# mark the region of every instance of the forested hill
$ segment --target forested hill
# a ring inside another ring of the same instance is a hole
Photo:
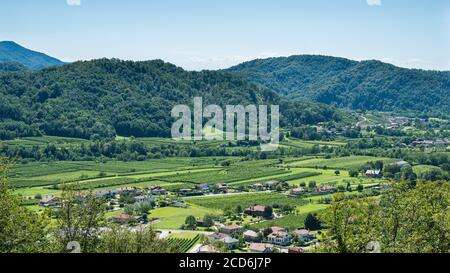
[[[84,138],[101,137],[110,137],[115,135],[130,136],[168,137],[173,120],[169,114],[175,104],[192,104],[195,96],[204,97],[204,104],[218,104],[223,106],[227,104],[279,104],[283,115],[281,125],[299,125],[339,119],[339,114],[334,108],[323,105],[286,102],[273,91],[258,86],[230,73],[213,71],[189,72],[170,64],[159,61],[138,62],[102,59],[91,61],[79,62],[32,72],[0,73],[0,139],[39,134]]]
[[[228,71],[238,74],[249,80],[269,88],[292,99],[306,99],[347,108],[368,110],[389,111],[438,116],[450,116],[450,72],[442,72],[400,68],[395,66],[377,61],[364,61],[360,62],[334,57],[306,55],[288,57],[264,59],[247,62],[228,69]]]
[[[63,62],[55,58],[49,56],[43,53],[34,51],[27,49],[16,43],[11,41],[0,41],[0,63],[11,62],[20,63],[28,69],[32,70],[36,70],[53,66],[63,65]]]

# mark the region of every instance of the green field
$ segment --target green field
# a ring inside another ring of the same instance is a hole
[[[239,205],[244,208],[254,205],[261,205],[272,206],[277,205],[281,206],[284,205],[299,206],[305,204],[304,200],[296,198],[291,198],[285,195],[276,193],[257,193],[241,194],[222,196],[208,197],[204,197],[186,198],[186,202],[200,206],[217,209],[223,209],[228,206],[229,207],[235,207]]]
[[[179,208],[171,207],[159,208],[152,210],[148,217],[158,219],[158,222],[154,226],[155,228],[162,229],[180,229],[188,216],[202,217],[208,214],[216,215],[220,214],[220,210],[212,208],[208,208],[192,205],[187,208]]]
[[[323,158],[319,158],[304,160],[297,162],[291,162],[284,165],[290,167],[315,168],[322,168],[326,167],[332,169],[348,170],[360,167],[361,166],[370,162],[381,161],[387,163],[391,163],[399,160],[388,158],[379,157],[359,156],[351,156],[347,157],[335,158],[327,159]]]

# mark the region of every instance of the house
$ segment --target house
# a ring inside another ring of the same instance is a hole
[[[273,244],[284,246],[290,245],[292,237],[286,232],[284,231],[277,231],[279,232],[274,232],[267,237],[268,241]]]
[[[185,203],[179,202],[175,202],[171,204],[172,207],[181,208],[187,208],[187,204]]]
[[[271,227],[272,233],[276,232],[285,231],[286,231],[284,228],[280,227],[273,226],[275,227]]]
[[[289,247],[288,249],[288,253],[291,254],[300,254],[304,253],[304,250],[302,248],[294,247]]]
[[[258,206],[254,206],[247,208],[244,210],[246,214],[253,216],[257,216],[261,217],[264,216],[264,212],[266,208],[267,207],[263,206],[257,205]]]
[[[115,191],[119,194],[126,194],[133,193],[137,190],[135,188],[129,187],[125,187],[123,188],[117,188]]]
[[[380,178],[382,177],[381,170],[377,169],[379,170],[367,170],[365,174],[367,176],[365,177],[374,178]]]
[[[210,240],[215,241],[220,241],[224,239],[225,238],[231,236],[228,234],[222,233],[218,232],[220,233],[213,233],[213,234],[209,236]]]
[[[216,188],[218,191],[226,193],[228,190],[228,185],[224,184],[220,184],[222,183],[218,184],[217,183]]]
[[[151,194],[156,195],[164,195],[166,192],[166,190],[159,186],[154,186],[149,188]]]
[[[187,195],[191,193],[193,190],[191,189],[181,189],[180,188],[179,193],[183,195]]]
[[[155,202],[155,198],[153,196],[147,195],[139,195],[141,196],[136,196],[132,198],[138,203],[150,203]]]
[[[263,184],[259,183],[255,183],[257,184],[253,184],[249,187],[252,189],[259,191],[263,190],[264,188]]]
[[[307,191],[303,188],[295,188],[290,190],[290,196],[293,197],[299,197],[303,195]]]
[[[315,235],[311,232],[310,231],[305,229],[300,229],[302,230],[295,230],[293,233],[294,236],[298,237],[301,241],[305,242],[309,242],[315,239]]]
[[[218,251],[211,245],[201,245],[203,246],[199,247],[197,253],[203,254],[212,253],[218,253]]]
[[[199,184],[201,185],[197,185],[197,189],[205,192],[209,192],[210,190],[210,186],[207,184]]]
[[[272,244],[260,243],[251,243],[249,247],[250,252],[253,253],[271,253],[274,246]]]
[[[246,242],[260,242],[260,237],[258,233],[254,231],[250,230],[248,230],[243,233],[243,237]]]
[[[239,240],[231,237],[232,236],[227,236],[221,240],[226,246],[227,244],[228,249],[231,250],[239,248]]]
[[[108,199],[115,198],[113,197],[117,194],[116,193],[115,191],[107,190],[103,190],[95,192],[95,196],[98,198],[103,198]]]
[[[220,229],[221,232],[227,234],[231,235],[235,235],[241,233],[242,229],[242,227],[237,225],[232,225],[228,226],[225,226],[221,228]]]
[[[316,188],[312,194],[315,195],[325,195],[335,193],[337,190],[337,188],[333,186],[330,186],[326,185],[328,186],[323,186]]]
[[[126,214],[119,214],[121,215],[116,215],[112,217],[113,222],[120,224],[124,224],[129,222],[130,220],[130,215]]]
[[[264,183],[264,186],[268,188],[272,188],[278,185],[280,182],[275,180],[270,180],[272,181],[268,181]]]
[[[61,205],[61,202],[59,198],[53,195],[49,195],[51,196],[47,196],[40,201],[39,204],[44,207],[57,207]]]

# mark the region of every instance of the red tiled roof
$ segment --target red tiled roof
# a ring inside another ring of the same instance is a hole
[[[251,245],[250,243],[249,249],[252,250],[263,252],[268,248],[272,248],[273,246],[272,244],[258,243],[252,243]]]
[[[223,229],[228,230],[232,230],[241,229],[241,227],[237,225],[229,225],[231,226],[227,226],[223,227]]]

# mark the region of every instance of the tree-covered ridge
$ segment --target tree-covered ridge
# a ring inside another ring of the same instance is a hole
[[[0,72],[13,72],[24,71],[28,69],[23,65],[17,62],[0,62]]]
[[[0,63],[9,62],[13,62],[20,63],[28,69],[33,70],[37,70],[53,66],[63,65],[64,63],[58,59],[54,58],[42,53],[30,50],[21,46],[14,42],[8,41],[0,42]]]
[[[389,111],[439,116],[447,116],[450,111],[450,72],[429,71],[401,68],[377,61],[366,61],[358,62],[340,58],[321,56],[304,55],[284,58],[274,58],[252,61],[233,67],[227,70],[241,75],[245,78],[272,89],[293,99],[308,99],[345,108],[368,110]]]
[[[340,119],[338,113],[332,108],[309,103],[296,103],[286,102],[274,92],[266,88],[260,87],[230,73],[218,71],[189,72],[160,60],[141,62],[102,59],[93,61],[78,62],[59,67],[54,67],[35,72],[5,73],[0,75],[0,131],[5,139],[20,136],[30,136],[42,134],[83,138],[100,137],[111,137],[115,135],[129,136],[168,137],[173,120],[170,113],[173,106],[179,104],[193,105],[193,98],[197,96],[203,97],[204,105],[213,104],[222,105],[279,104],[282,114],[281,125],[311,124],[316,122]]]

